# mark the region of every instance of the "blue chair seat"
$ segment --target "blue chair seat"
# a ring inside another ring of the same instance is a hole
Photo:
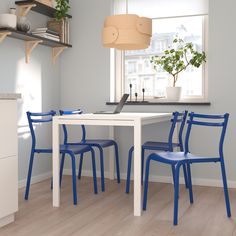
[[[107,147],[112,146],[110,145],[114,145],[114,140],[108,140],[92,139],[86,139],[85,142],[87,144],[95,146],[98,145],[104,148]]]
[[[175,164],[178,162],[187,162],[191,163],[202,162],[216,162],[220,161],[220,158],[218,157],[204,157],[195,155],[191,153],[184,154],[186,153],[183,152],[161,152],[157,153],[153,153],[153,156],[151,153],[151,158],[149,159],[169,164]]]
[[[80,154],[84,152],[88,152],[91,151],[91,147],[88,145],[69,144],[66,145],[62,144],[60,146],[60,151],[61,155],[63,153],[69,153],[73,152],[75,154]],[[38,153],[52,153],[52,148],[46,148],[41,149],[35,149],[35,152]]]
[[[91,151],[91,147],[87,145],[76,145],[70,144],[68,145],[60,145],[60,153],[64,153],[73,152],[75,154],[80,154],[85,152],[89,152]]]
[[[169,143],[167,142],[158,142],[152,141],[148,141],[144,143],[143,146],[144,149],[155,150],[161,150],[168,151],[169,149]],[[172,146],[173,148],[181,146],[177,143],[172,143]]]

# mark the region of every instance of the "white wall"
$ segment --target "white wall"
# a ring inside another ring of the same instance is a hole
[[[73,44],[73,49],[66,51],[62,57],[63,63],[61,69],[61,107],[65,109],[71,109],[80,107],[89,112],[105,108],[108,109],[113,109],[113,107],[105,107],[105,102],[109,100],[109,49],[102,48],[101,41],[101,32],[105,16],[110,15],[110,0],[105,0],[95,1],[71,0],[71,7],[73,18],[71,31]],[[209,13],[209,54],[206,56],[209,64],[209,100],[212,106],[131,106],[125,107],[124,111],[168,112],[176,110],[181,111],[185,109],[192,111],[206,113],[219,113],[230,112],[230,119],[225,146],[225,157],[228,176],[228,180],[236,181],[236,173],[235,169],[236,163],[234,138],[236,134],[236,110],[234,105],[235,83],[235,74],[234,70],[236,50],[235,44],[236,40],[236,31],[235,27],[236,15],[235,16],[236,2],[233,0],[210,0]],[[195,152],[215,155],[214,154],[218,152],[214,144],[218,144],[217,135],[217,131],[209,133],[205,130],[193,131],[193,136],[191,148]],[[128,150],[133,141],[131,129],[124,128],[116,129],[116,137],[120,146],[121,168],[121,172],[126,173],[127,157]],[[198,179],[202,178],[206,180],[220,180],[220,173],[217,165],[205,165],[194,166],[193,171],[193,177]],[[144,139],[164,139],[166,135],[167,124],[163,124],[158,126],[145,129]],[[107,128],[89,128],[89,135],[95,137],[103,137],[107,135]],[[154,175],[170,176],[170,170],[160,164],[157,170],[157,166],[153,166],[152,171]],[[88,162],[86,168],[89,169]]]
[[[29,110],[38,112],[43,111],[47,111],[53,109],[58,109],[60,98],[59,99],[60,75],[59,70],[60,62],[56,66],[52,66],[51,59],[51,49],[43,46],[39,46],[33,51],[29,65],[25,63],[25,53],[24,42],[16,39],[7,38],[4,42],[0,44],[0,63],[1,67],[0,84],[0,92],[17,92],[22,94],[22,98],[18,103],[19,113],[18,125],[19,149],[19,180],[25,179],[28,171],[28,162],[30,153],[31,141],[25,112]],[[51,159],[49,155],[37,155],[34,162],[33,176],[36,176],[51,170]],[[50,146],[51,144],[51,127],[39,128],[39,145]],[[28,18],[30,21],[33,28],[37,26],[45,26],[47,18],[34,12],[30,13]],[[8,12],[9,7],[14,7],[14,1],[4,0],[0,0],[0,13]]]

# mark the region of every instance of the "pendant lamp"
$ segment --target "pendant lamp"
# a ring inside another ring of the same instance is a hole
[[[145,17],[140,17],[135,14],[128,14],[128,0],[126,0],[126,14],[122,14],[110,16],[106,17],[102,34],[103,46],[109,48],[114,48],[122,50],[139,50],[148,48],[150,44],[152,33],[152,19]]]

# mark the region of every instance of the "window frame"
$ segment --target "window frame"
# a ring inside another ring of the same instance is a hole
[[[124,83],[125,73],[124,68],[125,66],[124,51],[114,49],[110,49],[110,59],[111,71],[110,76],[111,80],[110,87],[111,91],[110,92],[110,102],[119,101],[122,96],[124,92]],[[196,96],[182,97],[179,102],[198,102],[203,103],[208,102],[208,61],[202,65],[202,81],[203,79],[202,86],[202,96]],[[151,18],[154,19],[161,19],[180,18],[185,17],[202,16],[203,18],[202,24],[203,24],[202,31],[203,29],[202,36],[203,36],[202,41],[202,48],[205,52],[208,59],[208,23],[209,25],[208,18],[208,14],[199,14],[195,15],[175,16],[169,17]],[[165,102],[169,101],[165,98],[159,99],[152,96],[150,97],[145,96],[146,100],[153,102],[156,101],[161,102]],[[141,100],[141,95],[140,98]]]

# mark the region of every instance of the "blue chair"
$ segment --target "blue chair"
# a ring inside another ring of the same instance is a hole
[[[174,112],[171,121],[171,126],[168,138],[168,142],[164,142],[148,141],[143,144],[142,147],[141,157],[142,161],[142,182],[143,180],[144,161],[145,155],[145,150],[169,151],[172,152],[174,148],[179,147],[181,152],[182,150],[183,152],[183,145],[182,136],[186,120],[187,115],[187,111],[182,112],[184,113]],[[130,193],[130,178],[131,172],[132,156],[134,149],[133,145],[129,150],[128,159],[127,171],[126,188],[126,193]],[[178,137],[178,143],[173,143],[173,138],[174,132],[178,123],[180,123],[180,127]],[[188,187],[187,174],[186,166],[184,165],[183,164],[183,169],[186,187],[187,188]]]
[[[115,152],[116,167],[117,177],[117,182],[120,183],[120,177],[119,160],[118,147],[117,143],[113,140],[101,139],[87,139],[86,136],[86,129],[84,125],[81,125],[82,131],[82,138],[79,144],[84,144],[89,145],[89,146],[98,148],[100,155],[100,159],[101,179],[101,188],[104,193],[105,189],[104,170],[104,154],[103,149],[107,147],[114,146]],[[78,109],[76,110],[70,111],[66,111],[60,110],[60,115],[82,114],[82,110]],[[78,177],[78,179],[81,179],[82,172],[83,158],[83,154],[81,154],[79,166]],[[64,138],[67,143],[68,137],[68,133],[66,125],[63,125],[64,137]],[[69,144],[73,144],[75,143],[71,143]]]
[[[50,123],[52,122],[52,118],[57,113],[54,111],[49,111],[51,112],[41,113],[37,113],[27,112],[27,116],[30,130],[32,139],[32,143],[30,159],[28,173],[26,189],[25,194],[25,200],[28,200],[30,187],[31,178],[34,158],[35,153],[42,153],[51,154],[52,152],[52,148],[36,148],[36,136],[33,124]],[[64,142],[64,144],[60,146],[60,154],[62,154],[62,159],[64,160],[66,154],[67,154],[71,157],[72,169],[72,173],[73,195],[73,201],[75,206],[77,203],[77,199],[76,178],[76,170],[75,155],[80,154],[86,153],[87,152],[91,152],[92,156],[93,179],[94,187],[94,191],[96,195],[97,193],[97,183],[96,172],[95,153],[91,146],[87,145],[71,145]],[[60,183],[61,183],[63,167],[62,163],[61,161],[60,172]]]
[[[182,165],[187,165],[188,181],[189,193],[190,203],[193,204],[193,199],[192,186],[191,175],[190,164],[199,163],[214,163],[219,162],[221,166],[222,177],[223,181],[224,192],[226,205],[227,216],[230,217],[231,215],[229,196],[228,192],[224,160],[223,149],[224,140],[228,121],[229,115],[228,113],[221,115],[211,115],[195,114],[193,112],[189,114],[189,118],[187,122],[188,125],[185,142],[185,152],[172,152],[154,153],[149,155],[146,161],[146,167],[144,189],[143,210],[146,210],[147,206],[148,181],[149,175],[150,163],[152,160],[171,165],[174,171],[174,207],[173,224],[176,225],[178,224],[178,207],[179,185],[179,170]],[[199,126],[203,126],[216,127],[221,128],[221,132],[219,146],[219,156],[215,157],[207,157],[195,155],[189,152],[189,144],[190,132],[193,125]]]

